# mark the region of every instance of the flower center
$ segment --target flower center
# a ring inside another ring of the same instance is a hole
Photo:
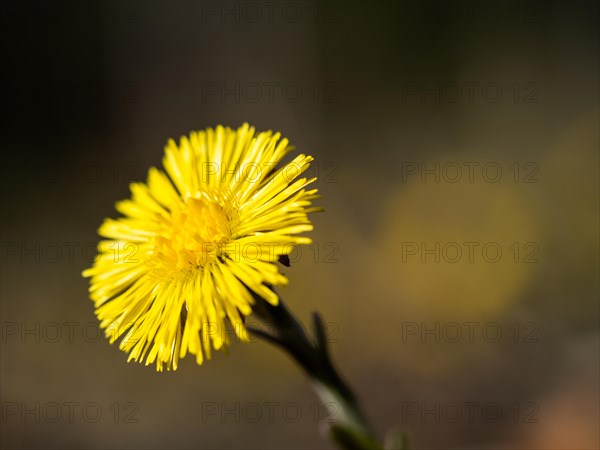
[[[154,255],[161,262],[159,268],[168,272],[177,271],[186,271],[202,267],[209,263],[219,256],[223,245],[231,238],[232,216],[229,206],[206,196],[188,198],[179,209],[172,211],[171,216],[171,221],[165,232],[156,237]]]

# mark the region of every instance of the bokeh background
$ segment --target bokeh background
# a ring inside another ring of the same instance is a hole
[[[196,129],[222,124],[236,127],[247,121],[258,128],[282,131],[300,151],[314,154],[325,213],[314,216],[314,246],[303,248],[286,271],[292,283],[281,294],[304,322],[316,308],[326,317],[334,357],[360,398],[380,437],[392,428],[408,431],[417,449],[593,449],[599,447],[598,162],[599,134],[598,3],[584,1],[473,1],[241,2],[7,2],[2,5],[5,86],[3,90],[2,188],[1,355],[1,448],[332,449],[321,433],[321,419],[335,420],[336,411],[320,409],[306,379],[285,355],[263,342],[233,345],[228,357],[220,354],[200,368],[188,357],[176,373],[155,373],[153,368],[126,362],[126,355],[100,337],[81,271],[92,263],[97,228],[104,217],[114,216],[114,201],[128,196],[128,182],[143,179],[149,166],[160,164],[164,143]]]

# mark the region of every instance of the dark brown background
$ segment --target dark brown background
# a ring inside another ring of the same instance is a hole
[[[2,159],[1,390],[2,404],[1,443],[4,448],[273,448],[332,448],[319,434],[313,393],[300,372],[284,355],[264,343],[240,344],[201,367],[186,359],[176,373],[156,374],[152,368],[126,363],[126,355],[95,336],[93,309],[81,271],[90,265],[97,227],[104,217],[114,215],[113,202],[128,195],[128,181],[144,179],[148,166],[159,164],[166,139],[219,123],[236,127],[246,120],[260,129],[280,130],[300,151],[314,154],[326,213],[314,216],[316,246],[307,248],[287,272],[292,283],[281,293],[304,321],[318,308],[330,324],[333,355],[360,397],[380,436],[393,426],[410,432],[416,448],[598,449],[598,4],[584,1],[554,2],[441,1],[316,3],[304,2],[134,2],[2,3],[5,128]],[[440,246],[440,261],[428,254],[406,255],[412,245]],[[488,242],[504,251],[497,263],[483,257],[481,250]],[[423,165],[440,171],[428,175],[407,170]],[[472,262],[468,258],[466,242],[478,243]],[[464,164],[476,164],[472,183]],[[464,252],[454,263],[456,245]],[[455,181],[456,164],[464,170]],[[496,167],[503,171],[494,183]]]

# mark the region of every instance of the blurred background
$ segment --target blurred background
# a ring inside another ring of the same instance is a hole
[[[408,431],[416,449],[593,449],[599,447],[598,160],[599,137],[598,2],[472,1],[240,2],[139,1],[5,2],[2,9],[5,72],[1,200],[1,448],[274,449],[332,448],[319,423],[336,420],[336,407],[320,408],[305,377],[282,352],[262,342],[232,345],[229,356],[219,354],[200,368],[188,357],[176,372],[157,374],[152,367],[126,362],[126,355],[100,336],[81,271],[93,262],[97,228],[105,217],[116,216],[114,202],[129,195],[128,182],[145,179],[148,167],[160,164],[165,141],[217,123],[237,127],[247,120],[259,130],[280,130],[300,152],[313,154],[325,213],[314,215],[314,244],[293,256],[283,297],[306,324],[313,309],[324,313],[334,358],[360,398],[381,439],[391,429]]]

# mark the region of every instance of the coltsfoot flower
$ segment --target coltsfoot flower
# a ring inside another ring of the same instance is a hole
[[[151,167],[146,183],[131,183],[131,198],[116,203],[116,208],[124,217],[105,220],[97,232],[104,238],[98,245],[99,253],[93,266],[82,273],[90,279],[90,297],[95,302],[96,314],[111,343],[121,338],[119,349],[129,353],[128,360],[145,361],[146,365],[156,362],[157,370],[177,368],[178,360],[188,353],[194,354],[198,364],[211,357],[211,349],[226,349],[229,343],[226,321],[241,341],[249,338],[242,319],[252,312],[254,298],[251,291],[273,305],[278,305],[278,297],[270,288],[288,283],[276,264],[279,258],[293,251],[295,245],[311,243],[310,238],[298,235],[313,228],[306,214],[319,209],[311,206],[311,201],[317,197],[317,189],[304,189],[316,179],[299,178],[314,158],[302,154],[283,166],[280,160],[293,148],[278,133],[264,132],[256,134],[254,129],[245,123],[238,131],[219,126],[182,137],[178,147],[172,139],[166,144],[163,165],[166,172]]]

